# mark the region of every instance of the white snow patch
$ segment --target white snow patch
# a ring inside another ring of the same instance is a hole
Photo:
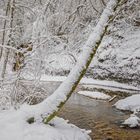
[[[129,110],[133,112],[138,111],[140,111],[140,94],[135,94],[137,95],[133,95],[128,97],[124,99],[122,99],[115,103],[114,106],[119,109],[124,110]]]
[[[74,125],[70,124],[69,124],[63,119],[57,117],[50,122],[53,126],[43,124],[42,122],[36,122],[32,124],[28,124],[24,116],[25,116],[25,112],[21,110],[15,111],[16,110],[11,110],[9,111],[1,111],[0,114],[0,140],[91,140],[89,136],[87,135],[91,132],[79,128]]]
[[[140,118],[135,115],[136,114],[131,114],[129,118],[124,121],[125,122],[121,124],[126,125],[130,127],[131,128],[137,127],[140,126]]]
[[[78,93],[82,95],[83,95],[96,99],[102,100],[106,100],[111,98],[111,96],[105,94],[100,92],[96,92],[86,91],[79,91]]]
[[[119,100],[119,101],[114,104],[115,107],[121,110],[126,110],[134,112],[134,114],[132,114],[131,114],[129,118],[124,121],[125,122],[121,124],[126,125],[130,127],[131,128],[140,126],[140,118],[137,116],[135,114],[136,113],[140,111],[140,94],[135,94],[137,95],[133,95],[128,97],[124,99]]]

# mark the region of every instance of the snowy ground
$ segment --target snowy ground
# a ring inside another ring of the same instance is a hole
[[[26,121],[26,117],[25,119],[24,114],[25,116],[24,112],[19,109],[18,111],[12,110],[8,111],[4,111],[0,112],[0,140],[91,140],[89,136],[87,135],[91,132],[89,131],[83,130],[71,124],[69,124],[63,119],[57,117],[49,123],[51,123],[51,125],[46,125],[40,122],[36,122],[32,124],[28,124]]]
[[[119,102],[116,102],[114,106],[119,109],[122,110],[127,110],[133,112],[132,116],[131,114],[129,118],[125,120],[123,124],[126,125],[128,125],[130,127],[136,127],[140,126],[140,117],[139,119],[140,115],[139,117],[140,107],[140,94],[135,94],[137,95],[133,95],[126,98],[118,101]]]
[[[96,92],[86,91],[79,91],[78,93],[82,95],[90,97],[96,99],[102,100],[106,100],[111,98],[111,96],[105,94],[100,92]]]

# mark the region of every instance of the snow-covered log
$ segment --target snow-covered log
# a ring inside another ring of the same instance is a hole
[[[68,77],[58,88],[54,93],[42,102],[36,105],[32,106],[30,106],[29,112],[32,118],[35,118],[40,116],[44,118],[44,123],[47,123],[54,118],[63,105],[64,105],[71,95],[77,86],[81,79],[85,73],[93,58],[102,40],[102,39],[106,32],[109,24],[113,21],[115,14],[115,12],[117,8],[123,1],[119,0],[110,0],[107,5],[101,16],[99,21],[94,30],[90,35],[85,44],[85,46],[83,52],[83,53],[80,57],[75,67],[73,68]],[[29,119],[29,121],[31,120],[33,119]]]

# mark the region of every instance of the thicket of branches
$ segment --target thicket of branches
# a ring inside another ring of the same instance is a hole
[[[0,95],[3,97],[2,100],[8,100],[8,104],[17,104],[17,98],[23,94],[25,94],[25,89],[19,81],[25,76],[30,75],[35,79],[34,85],[36,86],[39,82],[42,73],[45,73],[46,69],[45,67],[51,67],[50,64],[53,61],[48,58],[52,55],[57,55],[64,56],[68,59],[74,64],[78,60],[75,56],[75,52],[79,50],[81,43],[82,38],[81,31],[92,22],[95,23],[96,21],[97,15],[99,16],[105,4],[103,1],[98,2],[96,1],[93,2],[89,0],[87,1],[75,0],[77,1],[69,0],[47,0],[34,0],[30,1],[24,0],[2,0],[0,3],[1,14],[0,15],[0,60],[1,68],[0,66],[1,91],[5,94]],[[30,50],[24,46],[28,46],[32,48],[32,51],[27,51]],[[94,6],[96,2],[96,7]]]

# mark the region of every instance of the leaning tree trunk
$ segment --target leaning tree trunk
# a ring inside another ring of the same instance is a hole
[[[81,79],[84,75],[94,56],[102,40],[102,39],[106,32],[109,24],[112,22],[115,16],[114,12],[115,12],[117,8],[121,3],[124,0],[110,0],[110,2],[108,2],[107,6],[103,12],[97,25],[94,29],[94,30],[89,37],[86,43],[84,48],[83,53],[80,58],[75,67],[73,68],[68,77],[59,87],[54,93],[45,100],[42,102],[36,105],[32,106],[30,106],[30,116],[32,116],[32,120],[31,118],[27,121],[33,121],[33,119],[36,119],[40,116],[44,118],[43,120],[46,124],[56,116],[58,112],[66,102],[69,98],[77,86]]]

